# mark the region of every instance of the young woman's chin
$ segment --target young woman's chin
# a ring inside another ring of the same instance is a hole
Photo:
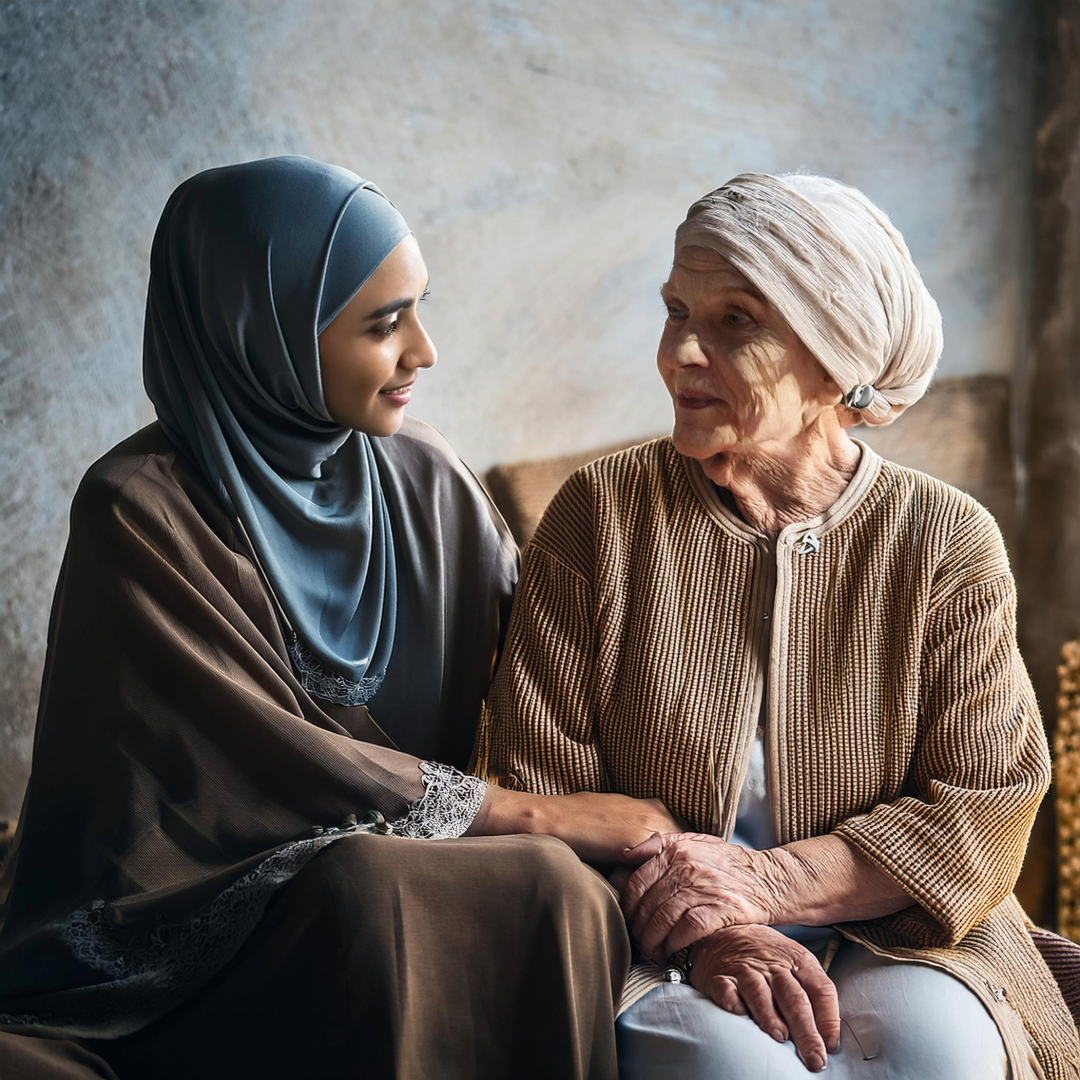
[[[402,425],[406,410],[400,405],[390,406],[378,400],[365,409],[355,409],[347,412],[343,410],[331,414],[334,420],[342,426],[347,427],[372,437],[388,437],[398,432]]]
[[[377,403],[373,408],[369,410],[359,423],[353,425],[356,430],[373,437],[387,437],[396,434],[401,428],[405,415],[405,409],[399,406],[390,407]]]

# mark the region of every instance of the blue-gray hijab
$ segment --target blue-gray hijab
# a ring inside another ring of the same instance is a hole
[[[193,460],[240,523],[289,625],[292,659],[302,684],[311,694],[341,704],[360,704],[374,695],[385,674],[395,635],[397,588],[390,519],[368,436],[337,424],[328,415],[322,392],[317,337],[410,230],[404,220],[378,188],[347,170],[301,157],[277,157],[206,171],[189,178],[170,196],[154,236],[144,338],[144,382],[161,424],[180,450]]]

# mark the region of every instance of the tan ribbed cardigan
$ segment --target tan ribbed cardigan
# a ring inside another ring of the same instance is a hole
[[[1029,938],[1026,919],[1012,892],[1036,809],[1050,782],[1050,765],[1043,727],[1015,638],[1015,589],[1000,533],[989,513],[968,496],[926,475],[883,461],[865,445],[854,480],[823,516],[782,531],[772,561],[767,541],[726,508],[699,467],[664,438],[597,461],[573,475],[554,498],[526,552],[508,637],[479,742],[480,766],[524,788],[554,794],[593,789],[661,799],[696,828],[729,837],[762,703],[774,831],[780,844],[832,832],[847,839],[898,881],[917,903],[892,917],[840,927],[847,936],[885,955],[938,965],[962,980],[983,1000],[1002,1032],[1015,1078],[1080,1076],[1076,1030],[1051,976]],[[811,532],[821,546],[802,543]]]

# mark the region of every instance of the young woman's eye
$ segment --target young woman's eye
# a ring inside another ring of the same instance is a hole
[[[419,299],[418,303],[422,303],[428,300],[430,296],[430,289],[426,289],[425,291]]]
[[[382,338],[387,338],[396,332],[398,323],[395,319],[393,322],[372,328],[371,333],[376,336]]]

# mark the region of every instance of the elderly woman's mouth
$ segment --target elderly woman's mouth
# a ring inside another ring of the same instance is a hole
[[[675,396],[675,403],[679,408],[695,410],[703,409],[723,402],[721,399],[705,393],[694,391],[678,391]]]

